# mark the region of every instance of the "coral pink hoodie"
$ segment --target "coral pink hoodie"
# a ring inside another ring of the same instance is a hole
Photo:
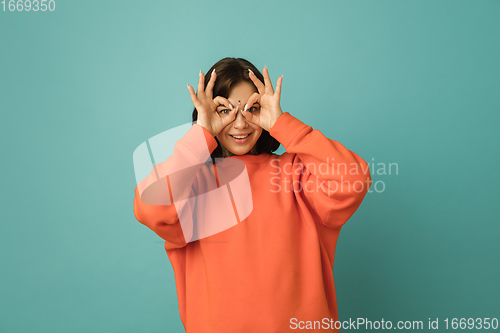
[[[165,248],[174,270],[181,319],[187,332],[232,332],[292,332],[304,327],[309,332],[323,332],[336,331],[330,323],[338,319],[333,270],[336,243],[342,226],[350,218],[360,205],[371,184],[371,179],[367,162],[338,142],[330,139],[286,112],[280,116],[269,133],[285,147],[286,153],[281,155],[269,154],[233,156],[221,160],[236,159],[243,162],[249,183],[249,195],[235,201],[236,195],[230,196],[235,218],[234,225],[210,236],[191,241],[192,234],[179,221],[180,212],[186,216],[196,216],[200,220],[214,213],[205,211],[196,206],[195,193],[207,193],[222,186],[217,173],[219,164],[204,163],[218,144],[207,130],[196,124],[177,142],[172,156],[155,167],[156,179],[153,174],[138,185],[135,191],[134,212],[137,219],[165,240]],[[250,204],[249,215],[242,212],[247,199]],[[176,185],[172,175],[176,173],[181,182]],[[220,199],[221,207],[229,205]],[[205,142],[200,142],[200,133]],[[240,220],[238,214],[246,217]],[[211,183],[210,178],[217,180]]]

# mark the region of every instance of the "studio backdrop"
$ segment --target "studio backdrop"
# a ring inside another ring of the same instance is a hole
[[[281,108],[351,150],[369,163],[373,184],[360,207],[343,227],[336,247],[334,275],[340,321],[388,322],[409,330],[427,331],[448,330],[484,331],[488,321],[491,332],[500,318],[500,259],[498,205],[499,197],[500,43],[500,2],[494,0],[472,1],[431,0],[280,1],[235,2],[231,1],[4,1],[0,5],[0,63],[1,163],[2,177],[0,247],[1,251],[0,332],[183,332],[173,271],[161,238],[136,220],[133,210],[136,182],[133,153],[143,142],[161,133],[191,122],[193,106],[186,84],[197,87],[199,69],[206,73],[212,64],[225,57],[246,58],[261,70],[267,65],[273,84],[283,74]],[[358,330],[369,331],[363,324]]]

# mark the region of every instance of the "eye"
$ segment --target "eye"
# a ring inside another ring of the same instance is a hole
[[[229,114],[231,110],[227,109],[222,109],[224,110],[219,110],[218,113],[224,115],[225,115]]]
[[[251,107],[246,111],[252,112],[252,113],[257,111],[260,109],[257,107],[253,107],[255,106]]]

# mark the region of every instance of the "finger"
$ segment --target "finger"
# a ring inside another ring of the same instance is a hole
[[[199,109],[200,103],[198,99],[194,90],[194,88],[189,85],[187,85],[193,104],[198,111]]]
[[[237,112],[237,109],[235,108],[234,107],[226,117],[221,118],[223,125],[223,127],[225,127],[233,121],[235,120]]]
[[[272,83],[270,79],[269,74],[267,67],[264,67],[263,72],[265,83],[266,93],[272,95],[274,95],[274,91],[272,85]]]
[[[201,101],[203,100],[205,96],[204,91],[204,75],[202,71],[200,69],[199,78],[197,95],[199,100]]]
[[[277,81],[276,87],[276,91],[275,94],[277,97],[278,102],[280,101],[281,91],[283,76],[280,76]]]
[[[215,69],[214,69],[211,74],[210,79],[208,83],[205,92],[206,90],[206,94],[209,99],[212,99],[213,95],[213,89],[215,82],[216,78],[216,74]]]
[[[251,123],[256,125],[260,126],[259,117],[260,116],[256,116],[250,112],[241,110],[240,112],[241,112],[246,120]]]
[[[249,68],[249,77],[257,88],[260,94],[264,94],[265,92],[265,86],[257,77]]]
[[[261,98],[261,95],[258,93],[253,93],[247,101],[246,105],[244,106],[243,110],[246,111],[250,108],[256,103],[259,103]]]
[[[225,106],[229,109],[233,109],[233,107],[227,99],[221,96],[218,96],[213,99],[215,105],[219,105],[221,104]]]

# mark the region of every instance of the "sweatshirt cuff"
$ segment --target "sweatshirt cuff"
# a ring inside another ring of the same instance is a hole
[[[194,124],[202,127],[205,138],[209,152],[212,153],[218,145],[216,140],[209,131],[202,126],[197,124]]]
[[[277,120],[269,132],[272,137],[273,137],[284,146],[285,150],[289,147],[293,140],[297,135],[300,132],[309,126],[304,123],[287,112],[284,112]]]
[[[214,151],[217,146],[217,142],[210,132],[202,126],[194,123],[184,138],[182,139],[182,143],[187,146],[200,158],[205,159]],[[201,142],[202,138],[204,138],[206,145]]]

